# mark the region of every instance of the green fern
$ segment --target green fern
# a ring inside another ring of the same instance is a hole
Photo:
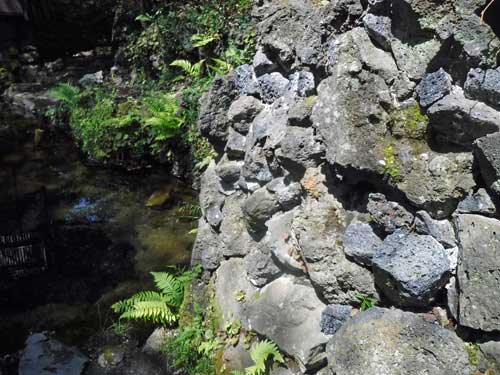
[[[201,76],[203,65],[205,61],[205,59],[203,59],[194,64],[187,60],[180,59],[174,61],[169,65],[171,66],[178,67],[182,69],[186,75],[192,78],[198,78]],[[177,78],[184,78],[184,76],[181,76]]]
[[[54,98],[59,100],[71,110],[78,107],[79,96],[81,92],[79,88],[68,83],[59,83],[48,92]]]
[[[178,115],[180,106],[177,97],[172,94],[164,94],[147,98],[144,102],[147,114],[144,119],[144,126],[149,127],[155,143],[169,139],[177,135],[184,122],[184,119]]]
[[[113,304],[111,307],[114,312],[120,315],[120,319],[139,320],[170,325],[176,322],[179,316],[179,309],[182,304],[186,285],[192,281],[200,272],[199,268],[187,271],[178,271],[176,275],[165,272],[151,272],[156,286],[159,291],[144,291],[137,293],[131,297]]]
[[[284,359],[279,350],[276,344],[270,340],[265,340],[254,344],[250,353],[251,359],[256,363],[252,366],[245,369],[245,375],[262,375],[267,373],[268,369],[268,361],[272,358],[273,362],[284,363]]]
[[[196,34],[192,35],[191,40],[192,41],[195,48],[199,48],[207,45],[214,41],[219,39],[219,36],[216,34]]]

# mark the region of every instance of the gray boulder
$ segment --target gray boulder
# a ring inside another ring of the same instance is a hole
[[[492,369],[496,371],[500,371],[500,342],[496,341],[488,341],[480,344],[480,350],[484,357],[484,365],[483,363],[484,368]]]
[[[321,332],[320,327],[321,314],[325,306],[318,298],[313,288],[307,280],[301,280],[290,277],[280,277],[263,288],[260,292],[260,297],[249,304],[246,313],[248,324],[254,331],[274,341],[282,351],[295,359],[303,371],[319,367],[324,363],[324,347],[329,338]]]
[[[200,131],[218,150],[222,150],[227,139],[227,133],[228,129],[231,124],[228,118],[227,113],[232,103],[238,95],[238,90],[236,84],[236,72],[223,77],[217,75],[210,89],[204,94],[200,100],[200,108],[198,122],[198,127]]]
[[[270,60],[262,49],[263,48],[259,48],[256,53],[253,59],[253,66],[256,76],[258,77],[264,74],[270,73],[278,69],[278,65]]]
[[[223,255],[227,257],[236,256],[244,256],[258,248],[258,244],[255,242],[247,231],[243,217],[242,205],[246,198],[246,194],[238,191],[226,198],[224,206],[222,210],[223,214],[223,220],[220,226],[220,237],[224,245],[222,247]]]
[[[284,95],[290,82],[290,81],[277,72],[265,74],[258,78],[259,87],[260,89],[261,97],[264,103],[271,103],[283,95]]]
[[[306,97],[314,94],[316,88],[315,79],[313,73],[306,71],[300,71],[293,74],[288,77],[289,83],[287,87],[287,91],[294,93],[302,97]]]
[[[339,305],[335,304],[333,305],[327,305],[323,312],[322,312],[320,324],[322,332],[328,335],[332,335],[350,318],[353,313],[353,308],[348,305]]]
[[[88,361],[87,357],[77,350],[66,346],[60,342],[49,338],[44,333],[35,333],[27,338],[19,363],[19,375],[51,375],[55,374],[66,375],[82,375]]]
[[[429,107],[428,112],[431,127],[435,137],[438,142],[445,145],[454,145],[463,147],[469,151],[472,147],[473,141],[488,134],[496,132],[500,130],[500,112],[497,111],[483,103],[468,99],[464,95],[463,91],[459,86],[454,86],[450,94],[449,94]]]
[[[224,150],[229,157],[232,158],[243,159],[245,154],[246,148],[246,137],[238,132],[230,128],[228,132],[228,136],[226,145]]]
[[[419,84],[417,85],[416,90],[419,100],[421,106],[426,107],[430,106],[437,101],[441,99],[450,93],[452,88],[452,79],[450,75],[441,67],[439,70],[433,73],[426,74]]]
[[[307,127],[312,125],[311,118],[312,111],[313,105],[315,101],[316,96],[313,96],[300,100],[295,101],[291,106],[288,113],[288,119],[289,125],[294,126],[298,126]]]
[[[474,148],[474,155],[479,167],[482,176],[488,188],[498,194],[500,193],[500,132],[484,137],[476,141]]]
[[[391,233],[400,228],[410,228],[412,225],[415,217],[402,206],[396,202],[388,201],[384,195],[380,193],[371,193],[368,200],[367,209],[376,224],[382,227],[387,233]]]
[[[245,269],[251,283],[257,287],[262,287],[280,276],[282,272],[274,262],[271,253],[268,251],[255,251],[245,257],[244,262]]]
[[[199,255],[203,269],[211,271],[217,269],[223,259],[224,249],[224,245],[216,232],[212,228],[207,221],[201,218],[198,226],[197,235],[193,249],[193,254],[199,254]]]
[[[340,329],[330,340],[327,346],[328,366],[332,374],[341,375],[360,374],[383,375],[431,374],[448,375],[468,375],[473,372],[464,343],[454,332],[428,322],[418,315],[413,313],[374,307],[358,314],[344,324]]]
[[[394,37],[392,34],[392,22],[391,18],[384,16],[375,15],[371,13],[367,13],[363,19],[363,23],[365,28],[372,39],[376,41],[384,50],[389,51],[391,50],[391,41]]]
[[[248,231],[253,234],[259,234],[266,230],[265,222],[271,218],[274,213],[278,212],[280,208],[276,197],[264,187],[257,190],[246,199],[243,205],[242,210]]]
[[[425,40],[418,43],[414,42],[410,43],[394,38],[391,43],[391,49],[399,69],[406,73],[411,80],[420,80],[425,74],[431,65],[433,61],[437,56],[441,49],[441,41],[434,39]]]
[[[455,232],[451,223],[447,220],[436,220],[431,217],[426,211],[419,211],[416,218],[415,223],[416,231],[421,234],[426,234],[432,236],[446,248],[451,248],[456,247]]]
[[[358,263],[364,265],[371,266],[372,262],[372,258],[376,248],[383,242],[374,232],[371,226],[365,223],[352,223],[347,227],[343,237],[344,253]]]
[[[268,153],[260,146],[255,146],[248,151],[245,155],[244,164],[241,172],[241,176],[248,182],[253,182],[259,187],[269,182],[273,179],[273,167],[267,156]],[[251,191],[256,190],[254,189],[250,189]]]
[[[311,281],[320,295],[329,303],[348,304],[357,302],[356,295],[359,293],[369,295],[377,298],[373,277],[370,271],[347,259],[342,248],[342,239],[345,226],[345,212],[341,204],[330,195],[326,195],[319,199],[307,198],[294,218],[292,229],[298,241],[299,248]]]
[[[260,91],[259,84],[252,65],[245,64],[238,67],[234,70],[235,80],[235,85],[240,95],[260,95]]]
[[[229,184],[233,184],[239,180],[241,170],[244,164],[242,160],[229,160],[226,153],[219,162],[216,167],[216,172],[218,176],[222,181],[224,183]]]
[[[252,96],[241,96],[233,102],[232,102],[227,113],[228,120],[232,125],[232,127],[242,134],[246,134],[251,123],[257,115],[265,106],[259,100]]]
[[[479,68],[471,69],[468,73],[464,88],[465,94],[467,97],[484,102],[496,108],[500,108],[500,68],[494,69],[483,70]]]
[[[478,215],[462,214],[457,216],[455,222],[458,234],[459,244],[459,259],[457,271],[459,306],[458,315],[459,324],[468,327],[485,331],[498,331],[500,327],[500,290],[499,286],[500,264],[500,221]]]
[[[295,207],[301,203],[302,191],[302,186],[297,182],[290,182],[284,177],[281,177],[274,179],[265,186],[270,192],[274,193],[280,206],[283,211],[288,211]]]
[[[254,300],[258,294],[258,289],[253,286],[244,275],[246,274],[244,266],[244,262],[242,258],[232,258],[227,261],[223,262],[216,272],[215,285],[215,299],[222,314],[225,321],[241,320],[243,326],[248,328],[246,317],[246,309],[250,302]]]
[[[477,192],[473,194],[468,196],[458,204],[457,211],[460,213],[464,213],[481,214],[487,216],[491,216],[495,215],[497,211],[495,206],[491,198],[487,192],[484,188],[480,188]]]
[[[216,166],[215,161],[212,160],[205,171],[201,177],[201,185],[199,199],[201,208],[204,215],[206,215],[209,209],[214,208],[219,209],[222,205],[225,198],[222,192],[222,188],[219,177],[217,174],[217,170]]]
[[[376,284],[390,301],[401,306],[424,307],[433,302],[437,294],[447,282],[449,277],[450,265],[446,252],[442,245],[431,236],[411,234],[402,230],[398,230],[386,238],[382,244],[377,249],[372,259]]]

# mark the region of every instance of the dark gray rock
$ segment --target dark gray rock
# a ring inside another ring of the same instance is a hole
[[[260,335],[267,337],[274,341],[282,351],[295,359],[303,372],[308,369],[317,367],[324,363],[324,348],[328,338],[321,331],[320,326],[321,314],[325,306],[316,295],[314,289],[307,280],[301,281],[291,277],[280,277],[264,287],[260,292],[260,297],[249,304],[246,314],[249,326]]]
[[[299,183],[295,182],[291,183],[287,181],[284,177],[280,177],[273,180],[266,185],[266,188],[271,192],[275,194],[278,202],[282,210],[286,211],[290,210],[295,207],[301,203],[302,187]]]
[[[496,214],[497,210],[491,198],[485,189],[481,188],[474,194],[468,196],[458,204],[457,211],[460,213],[465,213],[480,214],[488,216],[492,216]]]
[[[484,357],[484,362],[483,367],[488,369],[492,369],[495,371],[500,371],[500,342],[496,341],[488,341],[480,344],[480,350]]]
[[[500,194],[500,132],[482,138],[477,140],[474,146],[474,156],[477,161],[482,176],[488,188],[495,192],[496,194]]]
[[[223,218],[223,216],[220,207],[209,207],[205,214],[205,217],[207,221],[212,227],[217,228],[218,228]]]
[[[217,234],[210,225],[209,223],[202,218],[199,222],[196,239],[193,248],[193,259],[196,253],[202,265],[203,269],[211,271],[217,269],[223,259],[224,249],[225,246]]]
[[[246,147],[246,137],[238,132],[230,128],[228,132],[227,142],[225,149],[226,154],[231,158],[238,158],[243,159],[245,155]]]
[[[345,304],[352,304],[357,302],[356,294],[360,293],[372,296],[378,297],[371,272],[359,265],[347,259],[342,249],[342,236],[345,226],[345,212],[341,204],[332,195],[325,195],[319,198],[307,197],[293,220],[292,230],[298,242],[300,253],[305,264],[311,281],[317,291],[328,303]]]
[[[231,124],[228,118],[227,113],[232,103],[238,95],[238,89],[236,83],[236,73],[232,73],[224,77],[218,76],[215,78],[211,87],[200,99],[200,108],[198,122],[198,127],[200,131],[214,146],[217,150],[222,150],[227,139],[227,133],[228,129]]]
[[[257,251],[247,255],[244,259],[244,266],[250,281],[254,286],[258,287],[262,287],[280,276],[282,272],[273,261],[272,256],[270,252]]]
[[[344,252],[345,252],[347,256],[351,258],[358,263],[364,265],[371,266],[372,262],[372,258],[376,248],[383,242],[374,232],[370,225],[363,223],[352,223],[347,228],[344,234],[343,239]]]
[[[280,143],[280,148],[276,150],[275,154],[280,164],[293,175],[300,178],[307,168],[315,167],[320,164],[325,153],[325,147],[319,142],[314,134],[314,128],[308,128],[288,126],[284,136]]]
[[[441,99],[450,93],[452,88],[452,79],[450,75],[441,67],[439,70],[433,73],[426,74],[419,84],[417,85],[416,90],[419,100],[421,106],[426,107],[430,106],[437,101]]]
[[[219,177],[223,182],[228,184],[232,184],[238,181],[240,176],[240,173],[244,163],[240,160],[230,160],[227,158],[227,154],[225,154],[222,159],[218,163],[216,168],[216,172]]]
[[[412,225],[415,217],[402,206],[396,202],[388,201],[384,195],[379,193],[370,193],[368,202],[367,209],[376,224],[382,227],[387,233],[391,233],[400,228],[410,228]]]
[[[436,220],[431,217],[426,211],[419,211],[416,216],[415,223],[416,231],[421,234],[426,234],[432,236],[446,248],[452,248],[456,246],[455,234],[452,224],[447,220]]]
[[[391,18],[383,16],[379,16],[369,13],[363,18],[363,23],[370,37],[378,43],[384,50],[389,51],[391,50],[391,39],[393,38],[392,31],[392,23]]]
[[[391,49],[399,69],[407,74],[411,80],[419,80],[423,78],[429,68],[432,68],[433,61],[438,55],[442,46],[441,41],[434,39],[427,39],[427,40],[410,43],[394,38],[391,42]]]
[[[205,216],[210,208],[220,208],[223,203],[225,198],[222,192],[222,187],[217,172],[215,161],[211,161],[209,165],[201,177],[201,186],[199,198],[201,210]]]
[[[327,335],[332,335],[337,332],[340,328],[351,316],[353,312],[353,308],[348,305],[341,305],[335,304],[333,305],[327,305],[323,312],[322,312],[320,324],[322,332]]]
[[[242,207],[246,199],[246,194],[238,191],[226,198],[224,206],[222,210],[224,218],[220,226],[220,237],[224,245],[222,248],[224,256],[228,257],[235,256],[244,256],[258,249],[258,245],[252,238],[248,232],[243,217]]]
[[[260,89],[261,97],[264,103],[271,103],[283,95],[284,95],[290,82],[290,81],[277,72],[265,74],[258,78],[258,81]]]
[[[437,141],[442,144],[449,145],[449,144],[463,147],[468,150],[472,148],[473,141],[486,135],[500,130],[500,113],[483,103],[475,101],[465,98],[463,91],[460,87],[454,86],[450,94],[435,103],[428,109],[428,113],[430,121],[430,126]]]
[[[271,218],[273,214],[279,211],[280,207],[274,194],[270,193],[264,186],[256,191],[245,200],[242,209],[247,228],[251,234],[258,234],[264,232],[266,229],[265,222]]]
[[[499,286],[500,274],[500,221],[478,215],[462,214],[456,217],[455,225],[457,229],[459,244],[459,259],[457,272],[459,304],[458,316],[459,324],[468,327],[485,331],[498,331],[500,327],[500,300],[499,296],[500,290]]]
[[[256,76],[259,77],[264,74],[270,73],[278,69],[278,65],[273,62],[269,59],[261,48],[259,48],[256,53],[253,60],[253,66]]]
[[[484,102],[492,106],[500,109],[500,68],[494,69],[483,70],[479,68],[471,69],[468,73],[464,88],[465,94],[467,97]]]
[[[82,374],[89,359],[76,349],[68,347],[56,340],[51,339],[42,333],[35,333],[27,338],[19,363],[19,375],[80,375]]]
[[[234,74],[236,78],[235,81],[236,88],[240,95],[259,95],[260,91],[259,84],[252,66],[247,64],[239,66],[235,69]]]
[[[85,87],[89,87],[95,85],[101,84],[104,82],[104,78],[103,71],[101,70],[94,73],[85,74],[78,82],[81,85]]]
[[[473,372],[464,343],[455,333],[449,330],[428,322],[418,315],[413,313],[374,307],[358,314],[346,322],[330,340],[327,346],[328,366],[332,374],[343,375],[351,374],[394,375],[419,374],[460,375],[469,375]]]
[[[246,134],[251,123],[257,115],[265,106],[259,100],[252,96],[241,96],[231,104],[227,113],[228,120],[230,121],[234,129],[235,129],[242,134]]]
[[[293,74],[288,77],[289,81],[286,91],[295,93],[302,97],[306,97],[315,94],[316,88],[314,75],[308,71],[300,71]]]
[[[450,264],[444,247],[431,236],[411,234],[402,230],[398,230],[386,238],[382,244],[377,249],[372,259],[376,284],[390,301],[401,306],[425,307],[434,301],[437,294],[448,281],[450,268]]]
[[[310,97],[305,99],[294,102],[290,108],[288,113],[288,117],[289,125],[293,126],[297,126],[308,127],[312,125],[311,117],[313,105],[316,97]]]
[[[259,186],[264,185],[269,182],[273,179],[273,175],[270,164],[268,161],[267,154],[268,154],[261,146],[256,146],[252,148],[246,153],[244,163],[241,174],[243,178],[245,178],[246,182],[256,182]]]

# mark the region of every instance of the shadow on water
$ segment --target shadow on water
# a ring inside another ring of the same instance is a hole
[[[184,202],[195,202],[197,198],[195,192],[171,176],[160,166],[145,172],[131,174],[123,171],[88,166],[71,140],[58,131],[38,131],[39,124],[11,117],[0,119],[0,238],[27,233],[41,233],[46,251],[46,267],[31,268],[27,271],[0,266],[0,355],[19,350],[30,331],[51,330],[65,343],[78,345],[99,330],[107,328],[111,323],[110,304],[136,291],[150,286],[149,272],[164,270],[169,265],[184,265],[189,263],[194,235],[189,233],[197,222],[182,220],[178,214],[178,206]]]

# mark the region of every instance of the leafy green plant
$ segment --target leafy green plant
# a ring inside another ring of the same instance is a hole
[[[214,41],[219,39],[221,37],[217,34],[193,34],[191,38],[194,47],[199,48],[207,45]]]
[[[179,309],[182,303],[184,295],[184,287],[195,277],[197,271],[185,271],[176,275],[165,272],[151,272],[156,286],[159,291],[145,291],[139,292],[127,299],[118,302],[112,305],[113,312],[120,314],[120,319],[135,320],[140,320],[168,325],[175,323],[179,317]]]
[[[466,348],[468,355],[469,359],[469,363],[474,366],[478,366],[480,362],[479,353],[480,348],[478,343],[466,343]]]
[[[279,350],[276,344],[270,340],[263,340],[253,345],[250,354],[251,359],[254,361],[254,365],[246,368],[244,372],[240,371],[233,371],[232,374],[235,375],[261,375],[268,374],[271,367],[273,363],[284,363],[284,359]]]
[[[71,110],[75,110],[78,107],[79,99],[81,92],[79,88],[68,83],[59,83],[49,91],[50,95],[56,99],[60,100],[66,106]]]
[[[240,303],[244,303],[246,300],[246,295],[245,291],[241,290],[240,290],[236,292],[235,291],[234,296],[235,300]]]
[[[173,61],[170,65],[171,66],[178,67],[182,69],[187,76],[191,78],[198,78],[201,76],[203,65],[205,61],[204,59],[201,60],[196,63],[192,64],[190,61],[182,59],[181,59]],[[177,79],[183,79],[187,77],[181,75],[176,78]]]
[[[183,220],[188,220],[192,221],[197,220],[201,217],[202,213],[202,212],[201,208],[199,204],[189,203],[183,202],[185,203],[180,204],[176,211],[176,213],[177,217]]]
[[[382,167],[382,173],[389,176],[393,181],[398,182],[401,177],[400,172],[399,160],[396,154],[394,145],[388,144],[382,151],[384,157]]]
[[[377,300],[371,297],[364,294],[358,293],[354,297],[360,301],[360,307],[361,311],[365,311],[375,306],[377,302]]]

